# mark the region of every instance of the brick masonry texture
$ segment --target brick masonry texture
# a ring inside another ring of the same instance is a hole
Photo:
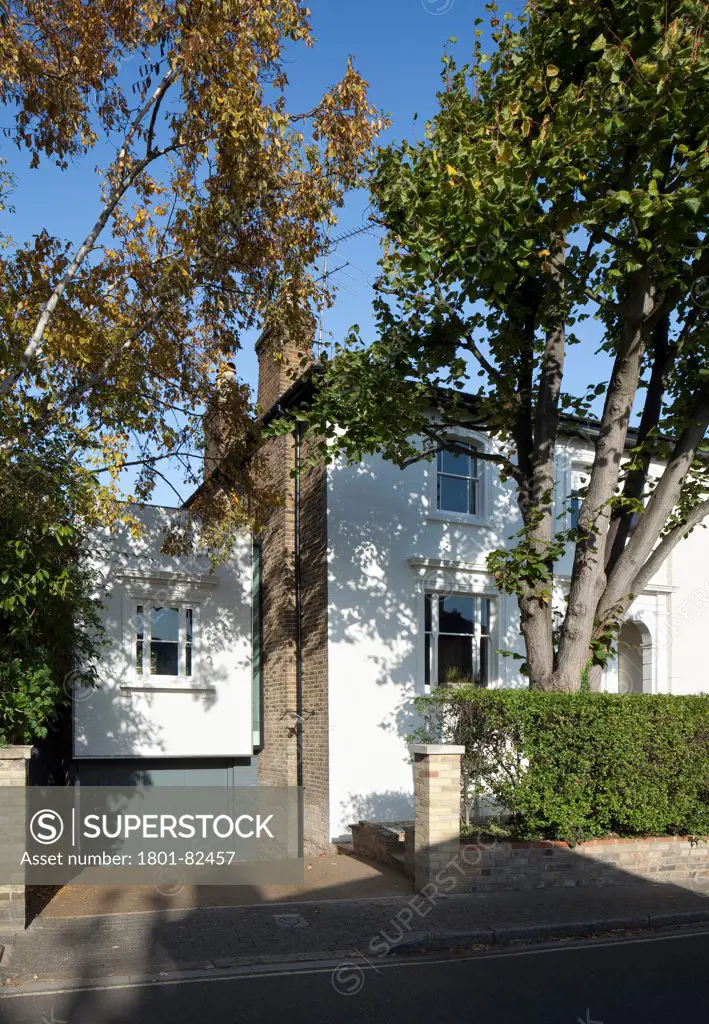
[[[460,755],[447,753],[418,753],[414,754],[415,796],[415,826],[413,831],[414,853],[406,855],[403,862],[414,865],[414,876],[417,889],[421,889],[432,880],[445,865],[458,855],[460,808]],[[411,841],[410,832],[407,837]]]
[[[655,837],[647,839],[614,839],[590,841],[571,847],[563,842],[497,843],[477,843],[460,840],[461,870],[462,874],[455,891],[470,892],[540,889],[574,886],[632,885],[644,882],[667,883],[705,893],[709,892],[709,843],[687,837]]]
[[[295,479],[291,476],[297,454],[293,436],[268,440],[261,453],[262,471],[280,495],[280,504],[272,510],[262,535],[264,727],[264,748],[258,759],[259,780],[262,785],[295,785],[297,781],[297,723],[293,715],[298,703],[296,667],[297,632],[295,589]],[[326,472],[322,464],[304,470],[300,477],[301,612],[303,739],[303,825],[305,854],[312,854],[329,848],[329,778],[328,729]],[[258,405],[265,410],[289,387],[302,355],[298,347],[284,345],[276,357],[260,345]],[[314,442],[306,436],[301,441],[301,463],[306,463]]]
[[[29,760],[31,755],[31,747],[19,746],[18,747],[0,748],[0,787],[11,786],[23,787],[27,786]],[[25,885],[0,885],[0,925],[6,923],[12,926],[24,926],[26,914],[25,907]]]

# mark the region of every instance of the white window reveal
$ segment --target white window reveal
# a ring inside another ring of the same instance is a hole
[[[181,679],[191,680],[193,676],[195,635],[195,612],[193,608],[182,605],[159,605],[137,604],[135,618],[136,637],[135,650],[135,673],[138,678],[177,681]]]
[[[442,686],[464,684],[486,687],[491,681],[492,639],[494,625],[494,601],[486,597],[469,594],[442,595],[430,593],[425,595],[425,686]]]
[[[479,460],[473,455],[444,451],[437,454],[437,510],[472,516],[480,516],[481,506]]]

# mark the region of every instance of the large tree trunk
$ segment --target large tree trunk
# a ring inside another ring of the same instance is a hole
[[[550,607],[536,596],[530,595],[519,597],[520,621],[525,643],[530,688],[546,690],[550,688],[554,667],[552,625]]]
[[[609,502],[615,493],[619,478],[621,457],[624,450],[629,422],[637,389],[644,346],[644,321],[652,310],[653,290],[647,268],[634,274],[625,305],[622,340],[616,357],[603,411],[589,483],[579,516],[579,538],[577,542],[565,617],[560,635],[557,659],[551,688],[567,691],[579,690],[583,671],[589,662],[597,608],[606,587],[605,564],[606,541],[610,522]]]
[[[566,340],[564,322],[553,324],[547,329],[539,383],[539,392],[533,419],[533,448],[529,466],[530,472],[527,504],[520,505],[527,530],[527,540],[539,554],[544,555],[553,539],[555,527],[553,497],[555,478],[555,454],[559,421],[559,405],[565,358]],[[553,562],[548,560],[549,586],[541,591],[525,591],[519,599],[521,628],[525,641],[530,687],[544,690],[552,688],[554,673],[554,647],[552,609]],[[565,237],[562,232],[554,240],[552,257],[549,268],[550,287],[558,299],[562,298],[564,287],[562,270],[565,260]]]

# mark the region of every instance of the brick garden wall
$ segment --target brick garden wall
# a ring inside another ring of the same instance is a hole
[[[28,783],[28,769],[32,748],[28,746],[14,746],[0,749],[0,787],[15,787],[24,789]],[[25,922],[25,886],[20,884],[12,885],[0,885],[0,927],[4,923],[23,928]],[[3,844],[3,858],[12,859],[13,863],[24,851],[24,835],[19,836],[23,829],[16,819],[11,823],[0,822],[0,832],[4,835]],[[24,801],[20,797],[18,801],[13,801],[15,814]]]
[[[565,842],[542,841],[536,842],[460,843],[460,877],[456,887],[456,892],[486,892],[584,886],[631,885],[646,882],[667,883],[709,894],[709,843],[692,841],[687,837],[653,837],[632,839],[596,839],[571,847]]]
[[[658,837],[627,839],[596,839],[572,847],[566,842],[477,842],[460,839],[460,759],[464,749],[458,745],[412,745],[415,774],[415,823],[405,828],[404,869],[415,877],[416,889],[432,886],[442,892],[490,892],[584,886],[631,885],[646,882],[674,885],[709,895],[709,841],[687,837]]]

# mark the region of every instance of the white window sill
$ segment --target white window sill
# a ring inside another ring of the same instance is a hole
[[[475,516],[462,513],[450,512],[442,510],[432,510],[427,513],[427,519],[431,521],[445,522],[480,527],[490,528],[489,522],[485,519],[479,516]]]
[[[128,683],[121,683],[119,687],[120,691],[187,693],[211,693],[216,692],[216,687],[212,684],[203,684],[193,681],[182,680],[177,677],[154,677],[146,679],[137,678],[133,681]]]

